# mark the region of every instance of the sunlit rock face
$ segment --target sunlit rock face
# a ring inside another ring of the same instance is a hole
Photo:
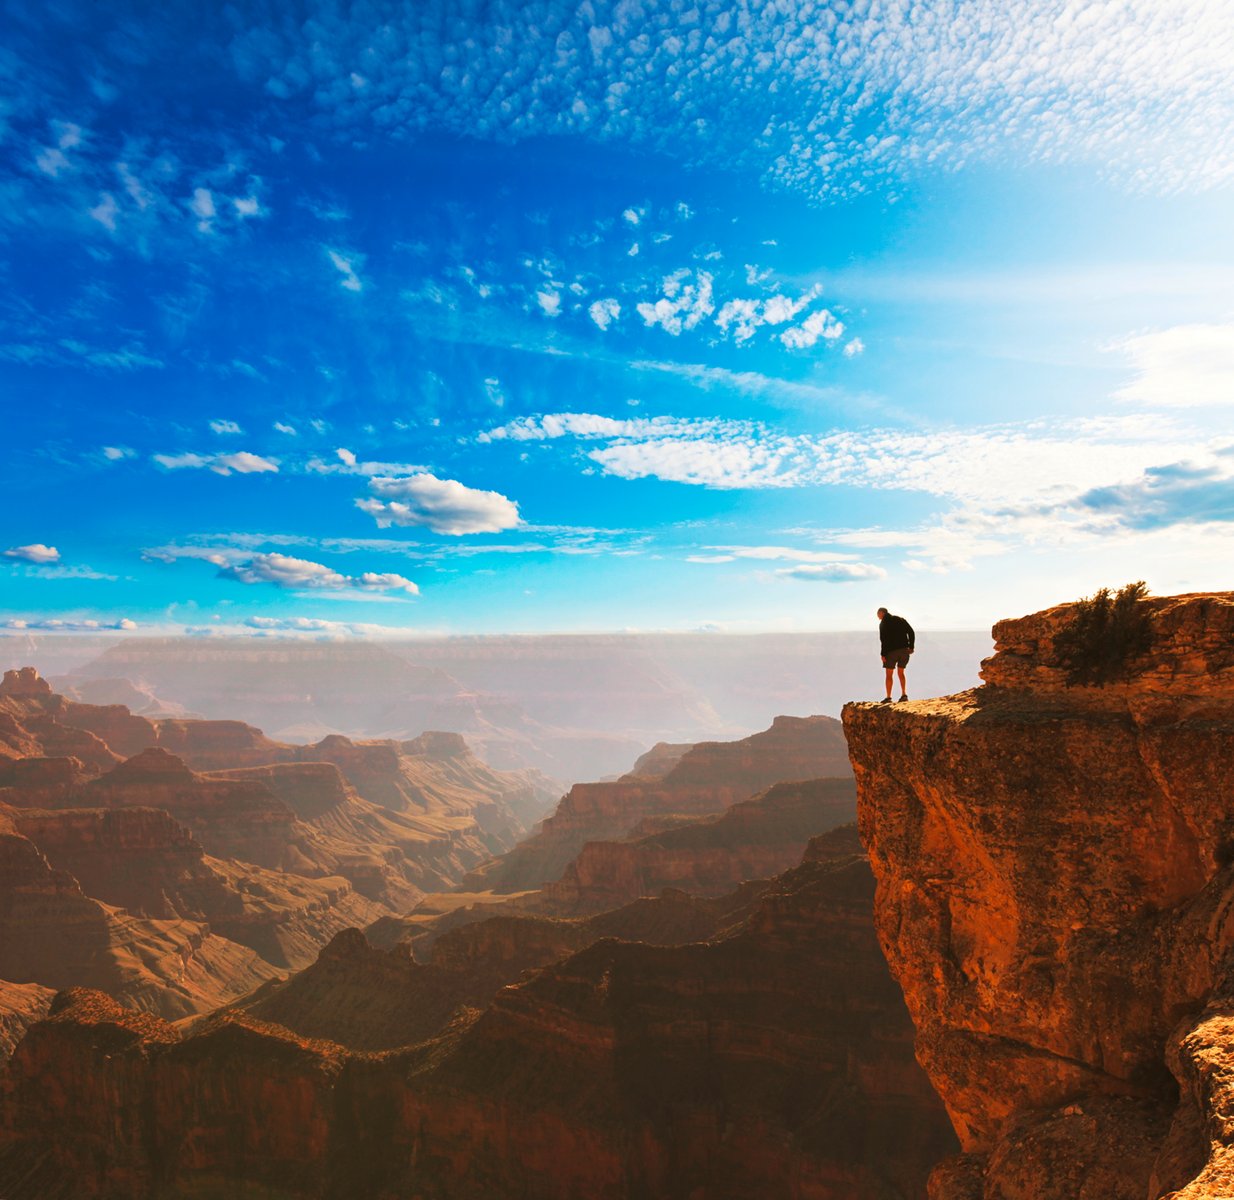
[[[1068,687],[1053,639],[1075,615],[1067,605],[995,626],[996,654],[983,665],[984,687],[942,699],[891,705],[849,704],[843,716],[858,787],[860,828],[878,882],[875,917],[880,940],[915,1022],[919,1057],[946,1104],[968,1157],[938,1170],[931,1190],[935,1200],[975,1197],[1213,1197],[1230,1195],[1228,1080],[1234,1067],[1227,957],[1234,935],[1234,820],[1229,771],[1234,740],[1234,593],[1142,600],[1155,625],[1151,649],[1128,663],[1125,677],[1107,687]]]
[[[509,853],[468,877],[469,888],[504,893],[523,891],[558,879],[587,843],[625,838],[645,822],[718,813],[777,783],[851,775],[840,722],[827,716],[800,717],[777,717],[769,729],[737,741],[700,743],[680,752],[673,746],[639,760],[634,771],[613,782],[575,784],[535,834]]]
[[[415,1196],[463,1200],[518,1195],[528,1200],[787,1197],[885,1200],[922,1194],[930,1164],[956,1147],[943,1110],[912,1055],[912,1026],[877,946],[871,918],[873,879],[848,829],[812,841],[802,865],[725,901],[691,901],[678,893],[577,923],[510,917],[440,938],[434,964],[418,965],[402,949],[375,950],[355,931],[338,935],[312,967],[284,985],[269,985],[247,1003],[178,1029],[122,1008],[95,992],[65,992],[21,1043],[0,1080],[0,1190],[8,1200],[196,1195],[326,1198]],[[654,945],[602,936],[610,931],[649,935],[674,925],[691,943]],[[481,985],[499,990],[478,1009],[463,1007]],[[517,985],[500,987],[501,974],[538,966]]]

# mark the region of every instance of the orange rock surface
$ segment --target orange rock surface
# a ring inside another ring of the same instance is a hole
[[[1230,1196],[1229,1078],[1234,1077],[1228,951],[1234,940],[1234,817],[1228,775],[1234,736],[1234,593],[1142,600],[1155,625],[1151,649],[1127,665],[1127,677],[1107,687],[1067,687],[1052,643],[1075,611],[1067,605],[995,626],[996,654],[983,665],[984,687],[940,700],[845,707],[844,720],[858,786],[861,831],[877,878],[876,921],[880,939],[915,1021],[919,1057],[947,1106],[969,1157],[939,1169],[930,1190],[933,1200],[1030,1196],[1038,1200]]]

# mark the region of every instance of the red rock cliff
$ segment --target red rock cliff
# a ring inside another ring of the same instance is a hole
[[[1106,687],[1068,687],[1053,641],[1075,614],[1068,605],[995,626],[996,654],[983,665],[984,687],[944,699],[889,706],[850,704],[843,714],[858,785],[861,830],[877,877],[876,921],[882,944],[914,1018],[919,1057],[945,1102],[969,1157],[939,1168],[930,1195],[937,1200],[1032,1196],[1035,1200],[1192,1198],[1234,1195],[1234,1129],[1228,1120],[1234,1064],[1229,948],[1234,944],[1234,811],[1228,775],[1234,740],[1234,592],[1142,600],[1154,628],[1150,650],[1128,663],[1126,677]]]

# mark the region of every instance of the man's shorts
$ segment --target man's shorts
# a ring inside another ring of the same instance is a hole
[[[903,668],[907,667],[911,653],[907,648],[903,648],[882,656],[883,665],[888,669],[897,668]]]

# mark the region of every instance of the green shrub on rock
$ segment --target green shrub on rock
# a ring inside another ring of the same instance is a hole
[[[1148,590],[1143,580],[1126,585],[1113,595],[1107,587],[1077,602],[1071,622],[1053,638],[1053,650],[1070,686],[1101,686],[1125,677],[1131,662],[1148,651],[1152,642],[1152,614],[1139,602],[1147,596]]]

